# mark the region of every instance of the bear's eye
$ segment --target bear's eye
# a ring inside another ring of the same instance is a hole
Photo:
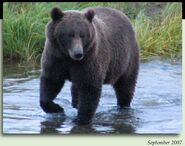
[[[70,37],[74,37],[74,33],[69,33],[68,37],[69,36]]]
[[[84,38],[86,36],[84,34],[80,34],[80,38]]]

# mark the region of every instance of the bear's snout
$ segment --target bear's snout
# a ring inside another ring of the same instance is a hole
[[[84,55],[83,47],[82,42],[80,38],[75,38],[72,40],[72,44],[69,50],[69,56],[74,60],[75,60],[79,61],[83,59]]]
[[[82,60],[84,56],[83,51],[83,49],[81,48],[76,48],[71,50],[70,48],[69,52],[69,56],[74,60],[78,60],[78,61]]]
[[[74,53],[74,57],[77,59],[81,59],[83,56],[84,55],[80,52],[75,54]]]

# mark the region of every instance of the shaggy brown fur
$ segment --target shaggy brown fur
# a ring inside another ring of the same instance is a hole
[[[77,11],[70,11],[62,12],[59,8],[54,8],[51,13],[52,20],[48,24],[46,28],[46,40],[41,62],[42,66],[42,71],[40,81],[40,104],[43,110],[48,113],[59,112],[63,112],[63,108],[53,102],[55,98],[60,91],[64,84],[65,80],[68,80],[72,82],[71,92],[72,94],[72,103],[73,107],[78,108],[78,115],[77,120],[79,124],[88,124],[90,123],[98,105],[101,93],[103,83],[110,84],[114,87],[116,94],[118,107],[122,108],[130,105],[134,92],[139,66],[139,50],[134,31],[130,22],[126,16],[120,11],[110,8],[98,8],[90,8],[81,12]]]

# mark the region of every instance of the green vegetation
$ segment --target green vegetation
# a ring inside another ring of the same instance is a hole
[[[80,10],[87,7],[100,6],[106,6],[115,8],[120,10],[124,12],[131,20],[133,24],[136,31],[141,50],[140,53],[142,59],[147,59],[153,56],[160,56],[166,58],[170,58],[181,57],[182,51],[182,28],[181,24],[182,20],[182,3],[109,3],[85,2],[81,3],[77,2],[65,2],[61,3],[4,3],[3,12],[3,54],[4,60],[10,61],[14,60],[25,61],[39,61],[41,54],[43,50],[45,38],[44,33],[45,26],[50,19],[50,12],[53,7],[56,6],[60,7],[63,10],[70,10],[68,9]]]

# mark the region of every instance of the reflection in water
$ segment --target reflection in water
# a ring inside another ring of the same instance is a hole
[[[135,133],[135,127],[138,123],[138,118],[135,117],[133,111],[130,109],[123,109],[125,110],[118,111],[111,114],[110,112],[109,114],[103,113],[99,113],[95,115],[94,121],[90,125],[80,126],[74,123],[73,120],[67,122],[65,116],[63,117],[57,116],[59,117],[53,117],[47,118],[43,121],[39,124],[41,124],[41,128],[40,133],[51,134],[55,134],[60,133],[67,134],[69,133],[74,134],[104,134],[102,133],[109,134],[128,133]],[[67,126],[64,125],[68,124],[67,125]]]
[[[65,111],[65,116],[62,114],[45,114],[41,109],[39,105],[39,80],[40,68],[31,69],[27,67],[22,67],[20,68],[15,65],[4,65],[3,94],[3,133],[31,134],[35,133],[50,134],[107,134],[134,133],[158,133],[165,134],[163,133],[173,134],[180,133],[182,129],[182,84],[181,80],[182,76],[181,63],[172,64],[166,61],[153,60],[149,62],[141,64],[138,81],[134,98],[131,107],[122,110],[118,110],[116,104],[116,99],[115,94],[111,86],[104,84],[99,105],[91,125],[85,126],[78,126],[73,121],[76,117],[77,113],[76,109],[72,108],[71,103],[71,98],[70,89],[71,83],[67,81],[61,92],[57,97],[55,101],[63,107]]]
[[[55,134],[60,132],[56,129],[60,128],[61,125],[63,125],[63,123],[65,120],[65,116],[56,118],[52,117],[50,118],[46,118],[46,120],[45,120],[41,122],[40,121],[41,126],[40,133],[51,134]]]
[[[63,117],[51,118],[53,117],[47,118],[41,122],[41,128],[40,133],[47,133],[52,134],[61,133],[61,130],[63,134],[66,134],[70,133],[72,134],[99,134],[104,133],[108,134],[125,133],[135,133],[135,127],[138,123],[138,118],[135,117],[133,110],[128,108],[129,109],[117,110],[113,110],[109,112],[115,111],[113,112],[115,113],[97,113],[91,125],[81,126],[78,125],[74,123],[72,119],[67,121],[64,121],[67,119]]]

